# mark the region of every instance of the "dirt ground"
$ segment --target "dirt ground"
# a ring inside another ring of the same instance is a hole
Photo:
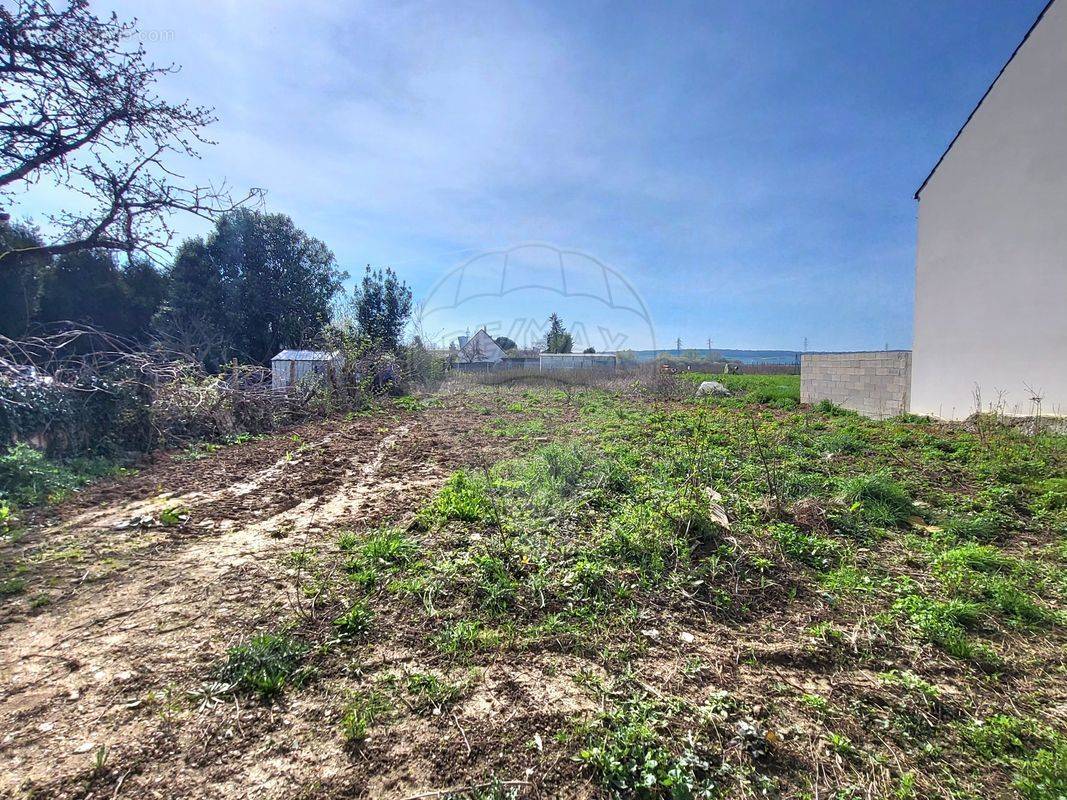
[[[605,796],[592,771],[575,758],[580,743],[564,734],[607,711],[604,696],[589,688],[613,679],[611,662],[550,632],[517,648],[486,648],[470,659],[452,658],[435,642],[458,604],[381,591],[369,634],[348,642],[331,639],[339,597],[308,592],[314,568],[333,569],[328,582],[351,588],[338,533],[397,525],[429,560],[472,548],[476,529],[410,525],[455,470],[473,470],[578,435],[583,413],[564,390],[547,405],[525,402],[519,389],[485,387],[359,415],[339,416],[238,445],[161,454],[129,476],[98,481],[56,504],[23,514],[18,537],[0,548],[0,568],[25,580],[25,591],[0,601],[0,798],[447,798],[501,797],[471,792],[499,780],[523,798],[588,798]],[[888,720],[953,733],[960,722],[1014,709],[1060,722],[1067,707],[1061,628],[1009,629],[985,637],[1013,660],[995,679],[877,621],[863,594],[829,593],[784,560],[744,600],[754,612],[734,618],[699,600],[641,603],[621,644],[640,654],[625,661],[626,682],[653,699],[685,698],[700,707],[726,694],[733,704],[720,721],[725,796],[756,796],[746,774],[752,740],[773,743],[775,758],[761,766],[786,775],[795,797],[938,797],[974,760],[922,776],[923,792],[901,793],[897,774],[918,770],[909,741],[890,728]],[[291,626],[316,645],[314,678],[268,702],[212,683],[228,649],[256,634]],[[415,675],[434,675],[461,690],[457,700],[428,711],[397,689],[389,719],[373,725],[358,743],[345,743],[341,716],[353,696]],[[915,555],[893,536],[859,557],[899,564],[918,581],[924,577]],[[1032,555],[1049,549],[1050,533],[1032,531],[1007,538],[1004,552]],[[846,741],[877,749],[880,761],[865,762],[827,748],[829,726]],[[1004,764],[982,763],[994,793],[963,796],[1011,796]],[[921,675],[936,702],[886,681],[892,674]]]
[[[337,688],[326,682],[282,708],[209,702],[191,712],[178,700],[203,679],[227,648],[252,631],[293,614],[302,601],[283,556],[300,548],[333,547],[338,529],[405,521],[455,469],[501,453],[505,443],[472,434],[481,422],[457,409],[406,413],[394,411],[312,424],[283,435],[227,447],[196,460],[163,454],[132,476],[99,482],[26,520],[26,533],[5,552],[5,561],[29,565],[26,592],[0,609],[0,797],[291,797],[302,792],[318,796],[343,788],[345,796],[406,796],[421,787],[435,787],[433,763],[468,750],[457,718],[437,752],[414,758],[403,740],[371,744],[388,750],[388,772],[368,776],[336,734]],[[511,670],[484,675],[464,713],[498,714],[498,692],[521,692],[539,701],[535,675]],[[165,508],[189,517],[167,527],[158,523]],[[373,654],[373,659],[404,661],[403,649]]]

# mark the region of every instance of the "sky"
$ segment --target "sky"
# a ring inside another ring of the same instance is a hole
[[[912,195],[1039,13],[1046,0],[762,0],[692,3],[510,2],[183,2],[98,0],[95,10],[136,18],[151,59],[183,66],[159,88],[165,96],[214,107],[218,119],[197,162],[177,165],[189,179],[265,188],[265,210],[287,213],[302,229],[326,242],[355,280],[365,265],[392,266],[414,290],[422,336],[437,342],[480,327],[521,340],[535,338],[552,310],[574,328],[580,343],[604,349],[707,347],[845,350],[910,347],[917,204]],[[65,198],[40,190],[18,209],[38,218]],[[174,220],[183,235],[204,234],[204,223]]]

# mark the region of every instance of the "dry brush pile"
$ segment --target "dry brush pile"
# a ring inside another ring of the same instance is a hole
[[[352,381],[306,383],[284,392],[272,390],[270,369],[233,362],[214,375],[196,360],[158,344],[147,350],[126,340],[89,328],[70,328],[61,332],[15,340],[0,337],[0,446],[24,442],[53,456],[142,452],[240,433],[271,431],[336,409],[361,406],[376,388],[375,369],[380,353],[364,354],[342,371]]]

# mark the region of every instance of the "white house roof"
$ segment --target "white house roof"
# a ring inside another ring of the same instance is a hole
[[[270,360],[274,361],[278,360],[291,361],[327,361],[331,360],[337,356],[337,352],[306,350],[287,349],[281,351]]]
[[[948,145],[923,182],[915,192],[914,199],[919,200],[922,192],[951,151],[953,147],[971,121],[975,116],[1000,79],[1056,0],[1048,0],[1047,4],[1042,10],[1021,41],[994,79]]]
[[[475,333],[460,350],[460,360],[469,362],[477,356],[479,361],[496,361],[504,356],[504,352],[488,334],[483,328]]]

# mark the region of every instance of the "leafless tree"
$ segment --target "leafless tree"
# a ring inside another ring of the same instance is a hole
[[[19,0],[9,6],[0,4],[0,206],[7,217],[17,200],[45,181],[86,197],[78,211],[65,211],[49,218],[56,232],[49,243],[0,251],[0,269],[27,255],[56,255],[91,248],[105,248],[159,257],[174,235],[169,220],[171,212],[182,211],[210,219],[262,193],[254,189],[235,202],[225,185],[189,185],[167,163],[170,159],[197,156],[196,145],[211,143],[200,132],[215,120],[212,110],[185,102],[174,104],[159,97],[153,88],[160,77],[178,70],[174,65],[160,67],[146,61],[144,47],[135,43],[136,21],[120,21],[115,14],[101,20],[89,10],[87,0],[70,0],[68,7],[56,9],[46,0]]]

